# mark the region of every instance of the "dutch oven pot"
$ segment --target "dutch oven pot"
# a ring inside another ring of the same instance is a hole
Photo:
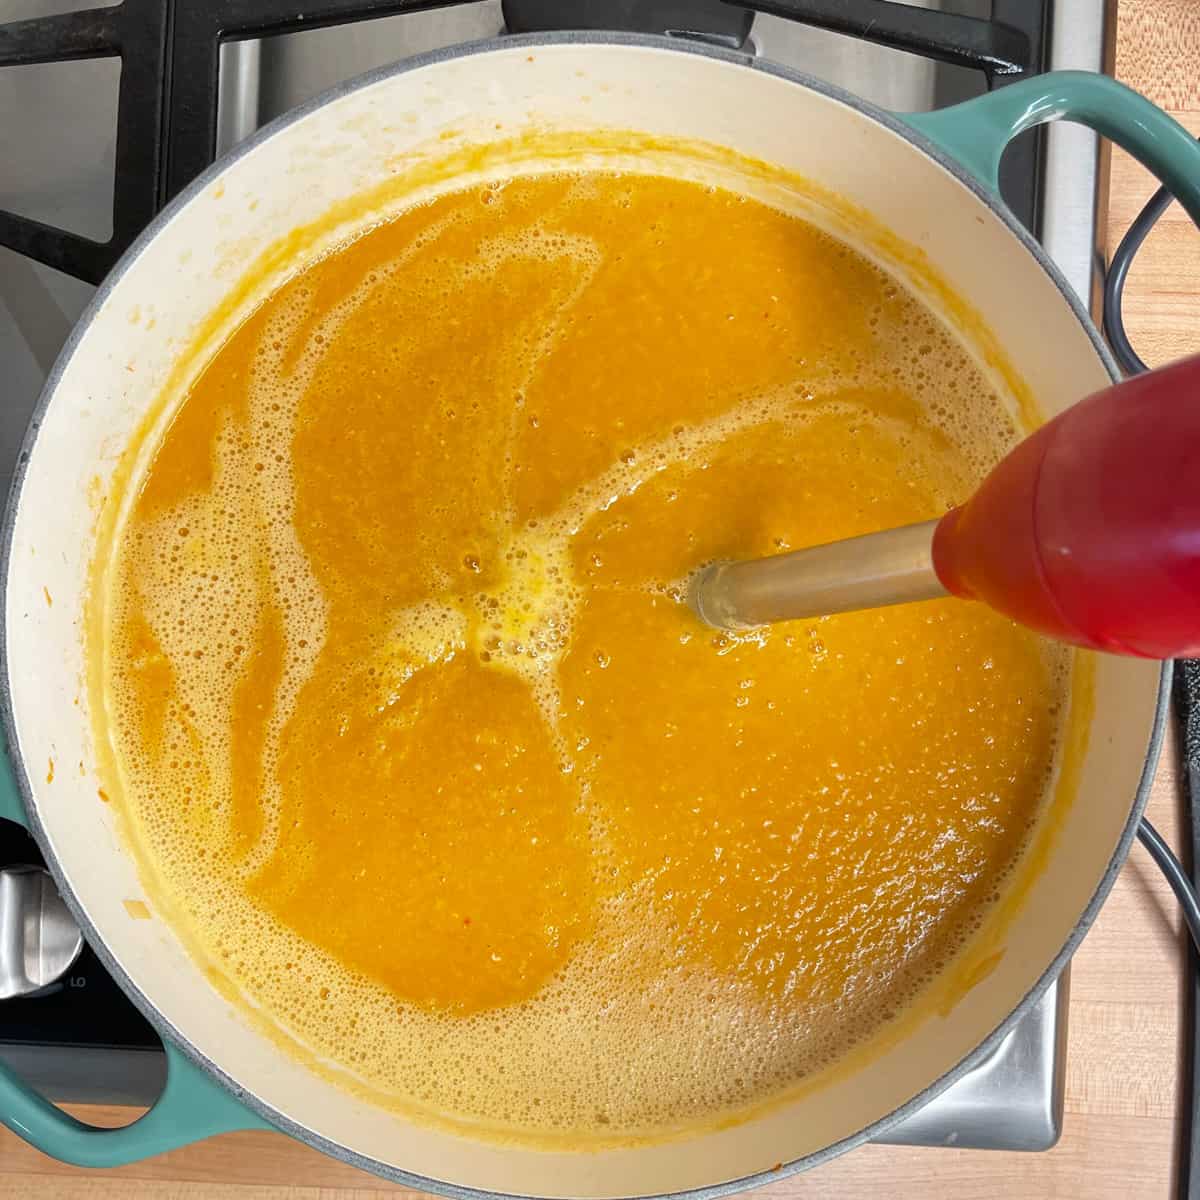
[[[1115,371],[1088,316],[1052,265],[998,198],[997,167],[1006,142],[1026,128],[1057,118],[1081,121],[1123,145],[1168,183],[1194,218],[1200,218],[1200,148],[1166,115],[1109,78],[1075,73],[1037,76],[932,115],[896,116],[818,81],[742,55],[666,39],[564,35],[506,39],[418,58],[362,78],[275,122],[204,174],[156,219],[114,269],[61,353],[25,440],[4,526],[3,716],[12,771],[0,780],[0,812],[30,827],[66,901],[106,967],[162,1035],[170,1065],[165,1092],[147,1115],[125,1130],[95,1130],[71,1120],[0,1070],[0,1120],[48,1154],[83,1165],[117,1165],[226,1130],[275,1128],[350,1162],[428,1192],[597,1197],[732,1191],[821,1163],[913,1112],[987,1055],[1066,963],[1095,915],[1129,848],[1159,752],[1168,679],[1161,664],[1113,657],[1096,661],[1094,707],[1074,801],[1057,811],[1042,869],[1029,879],[993,966],[955,1003],[796,1097],[742,1124],[662,1144],[569,1153],[507,1146],[419,1125],[357,1099],[283,1054],[217,991],[163,920],[131,920],[121,901],[143,894],[134,863],[117,834],[112,806],[98,801],[82,621],[99,501],[111,491],[120,456],[203,328],[216,338],[256,299],[243,281],[293,271],[328,244],[306,231],[339,210],[338,238],[404,204],[404,190],[388,187],[445,154],[457,154],[462,169],[441,187],[553,167],[606,165],[687,172],[687,155],[615,161],[594,148],[554,158],[504,162],[462,149],[521,135],[620,130],[713,144],[801,175],[896,235],[861,247],[937,305],[927,280],[938,275],[974,308],[1046,415],[1109,383]],[[837,225],[833,208],[810,214],[853,242],[854,222]],[[354,199],[390,195],[381,211]],[[65,765],[49,781],[48,760]]]

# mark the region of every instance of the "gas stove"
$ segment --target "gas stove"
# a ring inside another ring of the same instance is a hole
[[[0,77],[0,363],[8,382],[0,409],[0,481],[6,486],[28,418],[54,359],[99,280],[155,211],[211,161],[267,121],[349,77],[420,52],[511,32],[574,28],[638,30],[707,41],[783,63],[898,111],[938,108],[1041,70],[1109,68],[1111,10],[1095,0],[966,0],[899,4],[888,0],[424,0],[127,0],[110,7],[74,13],[72,0],[0,0]],[[53,1100],[145,1105],[160,1091],[166,1070],[159,1040],[79,939],[27,833],[0,819],[0,1057]],[[1068,983],[1065,974],[984,1063],[885,1136],[896,1143],[1035,1150],[1053,1146],[1061,1125]],[[1089,305],[1097,296],[1101,153],[1095,135],[1080,127],[1058,125],[1022,136],[1004,157],[1003,196]]]

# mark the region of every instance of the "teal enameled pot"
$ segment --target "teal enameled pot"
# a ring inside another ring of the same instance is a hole
[[[171,1066],[165,1093],[144,1118],[124,1130],[93,1130],[63,1115],[0,1070],[0,1120],[52,1156],[91,1167],[127,1163],[226,1130],[275,1129],[413,1188],[449,1194],[603,1197],[729,1192],[822,1164],[908,1115],[989,1053],[1067,961],[1100,907],[1132,840],[1160,747],[1167,680],[1160,664],[1115,658],[1096,661],[1094,698],[1074,801],[1057,806],[1057,830],[999,942],[998,958],[953,1005],[891,1039],[788,1102],[742,1124],[663,1144],[588,1152],[544,1151],[492,1143],[411,1122],[359,1099],[282,1053],[211,985],[165,920],[132,920],[122,902],[143,892],[135,867],[97,793],[95,731],[86,700],[87,646],[81,623],[99,512],[112,500],[119,459],[201,329],[217,340],[269,286],[339,238],[417,198],[386,181],[420,180],[421,194],[500,175],[591,164],[681,174],[765,194],[854,243],[926,297],[993,372],[1002,391],[1021,379],[1045,416],[1109,382],[1114,371],[1095,328],[1051,263],[1006,209],[996,190],[997,167],[1006,143],[1025,128],[1058,118],[1083,122],[1123,145],[1171,186],[1193,217],[1200,217],[1200,149],[1176,123],[1143,99],[1101,75],[1051,74],[1016,83],[955,108],[915,117],[888,113],[825,84],[732,52],[661,38],[561,35],[490,42],[414,59],[353,82],[272,124],[203,175],[155,220],[107,278],[58,361],[28,432],[4,527],[3,713],[11,770],[0,785],[0,812],[30,827],[67,902],[104,964],[163,1036]],[[560,151],[504,162],[486,147],[531,132]],[[300,239],[264,272],[261,256],[284,235],[317,223],[339,210],[326,238]],[[752,158],[810,182],[786,187],[736,165]],[[649,134],[640,152],[602,148],[611,130]],[[460,172],[438,183],[429,165],[458,154]],[[974,311],[944,304],[939,278]],[[697,153],[653,148],[688,142]]]

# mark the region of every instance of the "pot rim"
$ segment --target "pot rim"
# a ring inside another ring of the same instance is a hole
[[[445,62],[503,50],[570,45],[632,47],[694,55],[766,73],[849,106],[905,139],[949,172],[987,206],[1047,274],[1084,329],[1111,379],[1118,382],[1121,374],[1089,314],[1055,264],[994,191],[935,143],[886,109],[826,81],[746,53],[688,39],[620,32],[561,31],[492,37],[425,52],[347,80],[262,126],[200,174],[162,209],[131,244],[99,286],[57,358],[38,399],[20,449],[0,527],[0,576],[7,596],[18,503],[41,425],[66,369],[100,309],[125,274],[160,233],[230,165],[328,103],[401,74]],[[67,882],[41,821],[32,780],[19,749],[8,660],[6,623],[0,615],[0,721],[11,768],[30,829],[58,889],[98,959],[154,1030],[274,1128],[336,1159],[410,1188],[460,1200],[537,1200],[533,1197],[465,1186],[408,1171],[353,1150],[291,1120],[231,1078],[220,1065],[198,1050],[125,972]],[[1168,715],[1173,663],[1162,663],[1155,712],[1145,762],[1122,834],[1095,891],[1060,951],[1013,1009],[968,1055],[904,1104],[864,1128],[818,1150],[771,1169],[684,1191],[641,1196],[637,1200],[712,1200],[782,1179],[822,1164],[874,1138],[909,1117],[987,1058],[1062,972],[1098,914],[1132,845],[1155,775]]]

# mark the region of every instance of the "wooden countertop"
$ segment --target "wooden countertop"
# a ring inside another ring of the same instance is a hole
[[[1023,1154],[866,1146],[821,1169],[762,1189],[761,1200],[855,1200],[871,1194],[889,1199],[995,1200],[996,1196],[1157,1200],[1171,1196],[1179,1126],[1176,1085],[1184,956],[1178,914],[1170,891],[1140,848],[1135,848],[1104,909],[1072,964],[1064,1136],[1048,1154]],[[395,1200],[405,1191],[319,1154],[282,1135],[259,1133],[231,1134],[119,1170],[89,1173],[53,1162],[0,1129],[0,1197],[70,1200],[376,1200]],[[1126,325],[1143,358],[1156,364],[1200,349],[1200,236],[1177,207],[1167,214],[1140,254],[1127,286]],[[1116,74],[1173,113],[1194,133],[1200,134],[1200,7],[1191,0],[1123,0],[1119,10]],[[1110,251],[1155,186],[1148,173],[1119,151],[1113,151],[1109,209]],[[1172,746],[1168,746],[1149,806],[1150,817],[1169,840],[1176,840],[1179,801]],[[96,1124],[124,1124],[128,1110],[89,1108],[75,1111]]]

